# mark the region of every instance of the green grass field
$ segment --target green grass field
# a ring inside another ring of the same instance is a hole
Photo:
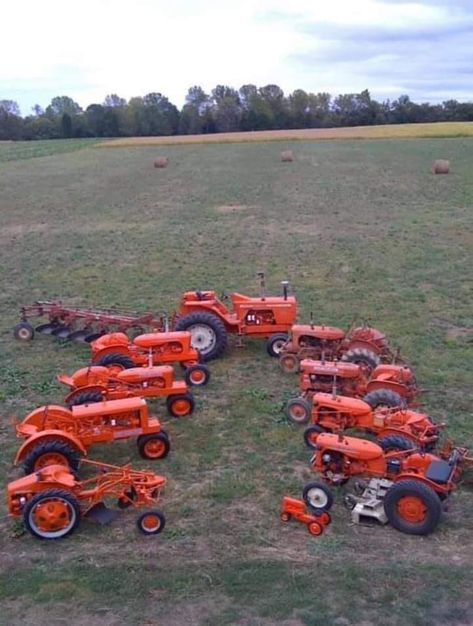
[[[415,369],[427,411],[438,420],[447,420],[450,434],[461,444],[473,446],[471,379],[473,368],[472,270],[473,146],[471,139],[380,140],[168,146],[169,168],[153,169],[156,148],[86,149],[34,159],[11,161],[0,165],[1,378],[0,399],[0,484],[19,475],[11,465],[18,443],[11,431],[10,416],[20,418],[40,404],[61,402],[63,394],[54,377],[59,372],[71,373],[89,360],[87,347],[40,337],[25,345],[14,341],[11,334],[20,306],[41,299],[64,298],[80,303],[172,312],[183,289],[202,288],[257,294],[256,271],[266,270],[271,291],[279,293],[279,281],[288,278],[300,302],[300,320],[307,320],[312,310],[317,321],[347,327],[355,316],[384,330]],[[297,522],[283,526],[278,514],[282,495],[298,495],[311,474],[301,431],[286,424],[280,407],[297,388],[297,378],[283,375],[258,341],[247,341],[243,350],[232,346],[224,358],[211,363],[213,377],[209,387],[198,390],[195,416],[178,420],[167,419],[162,402],[150,403],[169,429],[173,448],[169,458],[150,466],[169,478],[162,506],[167,516],[167,529],[158,538],[144,538],[135,530],[135,514],[129,511],[105,529],[84,521],[74,535],[60,542],[42,542],[18,533],[0,500],[0,595],[2,624],[173,625],[190,624],[255,626],[335,624],[339,626],[472,624],[472,486],[461,487],[435,534],[424,538],[404,535],[388,527],[353,526],[337,492],[332,524],[321,538],[313,538]],[[131,441],[91,449],[91,458],[145,467]],[[451,175],[433,176],[429,166],[435,157],[451,160]],[[279,151],[292,148],[296,161],[281,164]]]

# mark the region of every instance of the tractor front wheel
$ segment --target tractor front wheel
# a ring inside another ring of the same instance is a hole
[[[175,417],[183,417],[192,414],[194,409],[194,401],[193,397],[191,393],[186,393],[184,394],[180,394],[168,396],[166,400],[167,409],[170,414]]]
[[[196,364],[186,368],[184,376],[186,384],[190,386],[203,386],[207,385],[210,379],[210,370],[204,365],[200,364]]]
[[[317,425],[314,425],[307,428],[304,432],[304,441],[307,446],[311,449],[316,449],[316,440],[318,435],[326,431],[321,427]]]
[[[406,400],[399,394],[389,389],[379,389],[367,393],[362,399],[374,409],[381,407],[396,408],[405,409],[407,406]]]
[[[74,471],[78,469],[81,457],[78,451],[70,445],[63,441],[51,439],[42,442],[33,447],[27,454],[23,460],[22,465],[25,474],[30,474],[39,470],[49,465],[61,465],[70,468]]]
[[[14,327],[13,332],[15,339],[22,341],[31,341],[34,337],[34,329],[32,325],[26,321],[22,321]]]
[[[160,533],[164,530],[165,524],[165,516],[161,511],[157,510],[153,510],[141,514],[137,520],[137,526],[140,531],[141,532],[146,535],[155,535]]]
[[[191,334],[191,343],[192,347],[198,350],[202,361],[207,361],[219,357],[224,351],[227,345],[227,331],[222,321],[214,314],[206,312],[195,312],[183,316],[178,319],[175,326],[175,331],[189,331]]]
[[[323,483],[318,481],[311,481],[304,486],[302,495],[305,503],[310,509],[317,511],[327,511],[332,507],[333,501],[333,495],[329,487]]]
[[[394,484],[387,492],[384,498],[384,509],[389,522],[396,529],[407,534],[426,535],[434,531],[439,521],[441,513],[441,502],[437,494],[433,489],[417,480],[406,479]]]
[[[73,532],[80,520],[80,509],[78,499],[67,491],[59,489],[51,489],[36,494],[26,503],[23,513],[23,519],[25,527],[32,535],[41,539],[51,540],[61,538]]]
[[[311,413],[311,405],[305,398],[301,397],[297,397],[289,400],[286,405],[285,411],[288,421],[296,425],[306,424],[309,421]]]
[[[295,354],[288,353],[284,354],[280,354],[279,359],[279,364],[280,368],[283,372],[291,374],[299,372],[299,366],[300,368],[299,360]]]
[[[165,458],[168,454],[170,450],[170,441],[165,431],[157,433],[142,435],[137,439],[137,444],[140,456],[145,459],[156,460]]]
[[[288,339],[288,335],[285,333],[275,333],[271,335],[267,341],[266,348],[269,356],[277,358],[281,355],[282,350]]]

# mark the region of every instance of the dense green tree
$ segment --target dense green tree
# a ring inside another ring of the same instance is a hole
[[[46,109],[46,115],[53,117],[53,116],[67,114],[72,117],[81,113],[82,109],[74,100],[67,96],[57,96],[51,100],[50,105]]]

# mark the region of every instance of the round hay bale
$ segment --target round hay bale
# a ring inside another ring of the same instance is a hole
[[[281,151],[281,161],[284,162],[293,162],[294,160],[294,156],[292,151],[291,150]]]
[[[434,160],[432,164],[432,172],[435,174],[448,174],[450,169],[450,165],[449,160],[444,160],[440,159],[438,160]]]
[[[165,168],[168,166],[169,160],[167,157],[157,157],[154,161],[154,167],[157,168]]]

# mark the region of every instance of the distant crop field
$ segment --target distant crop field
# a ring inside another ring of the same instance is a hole
[[[67,153],[89,147],[97,141],[93,139],[59,139],[57,140],[23,141],[19,142],[11,141],[0,142],[0,163],[11,161],[15,161],[57,154]]]
[[[266,270],[268,293],[281,293],[280,281],[288,279],[299,301],[299,318],[348,328],[351,322],[368,320],[385,333],[416,372],[424,410],[438,422],[446,421],[451,438],[473,448],[472,348],[473,144],[470,138],[378,140],[292,141],[166,146],[169,167],[155,170],[156,146],[135,145],[117,150],[87,149],[1,164],[0,173],[0,446],[0,488],[20,473],[11,464],[19,444],[10,425],[39,405],[64,402],[64,391],[54,378],[61,372],[69,374],[91,362],[89,347],[39,335],[30,344],[15,342],[10,329],[19,321],[19,307],[37,300],[60,298],[78,303],[156,312],[175,310],[182,290],[197,288],[257,295],[257,271]],[[208,387],[195,389],[196,407],[192,418],[170,419],[161,400],[149,404],[170,434],[172,451],[164,461],[142,461],[132,440],[91,447],[90,459],[151,468],[169,478],[162,504],[168,522],[162,536],[143,538],[135,528],[136,513],[128,510],[107,528],[84,520],[71,537],[55,542],[36,541],[8,518],[3,495],[0,499],[0,622],[9,626],[36,624],[206,626],[435,626],[471,624],[473,612],[473,488],[462,484],[434,534],[427,537],[406,536],[389,527],[354,525],[342,501],[351,484],[336,489],[331,524],[322,537],[311,537],[300,523],[281,523],[278,511],[283,495],[300,496],[303,485],[313,477],[301,429],[288,425],[281,408],[298,390],[297,376],[284,375],[259,340],[245,340],[241,349],[233,341],[225,357],[210,363],[212,378]],[[435,177],[429,169],[435,158],[450,159],[451,174]],[[280,150],[293,150],[295,162],[280,163]]]
[[[451,122],[449,123],[433,123],[373,126],[315,129],[278,130],[247,132],[223,133],[204,135],[189,135],[166,137],[139,137],[121,138],[101,143],[99,147],[141,146],[163,144],[216,143],[248,142],[302,140],[355,139],[423,138],[448,137],[473,137],[473,122]]]

